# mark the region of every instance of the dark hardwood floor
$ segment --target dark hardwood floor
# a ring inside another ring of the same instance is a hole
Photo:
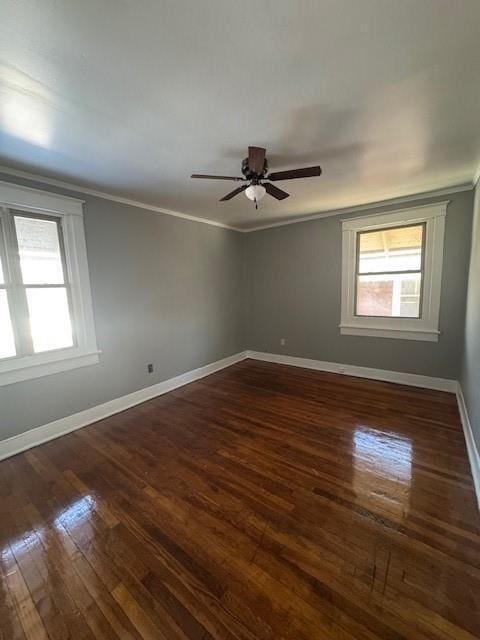
[[[454,395],[247,360],[202,380],[0,463],[1,638],[7,640],[175,639],[368,640],[469,640],[480,637],[480,524]]]

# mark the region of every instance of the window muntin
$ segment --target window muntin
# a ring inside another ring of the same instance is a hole
[[[357,250],[355,280],[355,315],[360,317],[397,318],[420,318],[425,248],[425,223],[414,225],[405,225],[357,232]]]
[[[3,272],[6,264],[10,279],[4,286],[7,301],[0,299],[0,322],[5,331],[0,344],[0,358],[27,356],[73,347],[74,343],[70,287],[67,277],[62,227],[60,218],[46,215],[26,213],[13,210],[4,210],[2,220],[5,231],[4,235]],[[11,335],[14,335],[14,350],[12,350]],[[9,330],[8,315],[10,319],[10,332]]]

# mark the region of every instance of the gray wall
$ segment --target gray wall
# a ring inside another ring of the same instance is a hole
[[[348,364],[455,379],[459,378],[464,330],[464,320],[472,212],[472,191],[449,195],[446,199],[450,200],[447,212],[440,323],[442,334],[438,343],[340,335],[339,329],[341,302],[341,226],[339,217],[330,217],[266,230],[248,234],[246,250],[247,288],[247,342],[249,349]],[[381,207],[376,211],[386,211],[417,205],[413,200],[400,206]],[[280,346],[280,338],[286,338],[286,347]],[[360,216],[356,213],[341,218]],[[419,204],[426,204],[429,200],[422,200]]]
[[[238,352],[245,348],[243,329],[243,235],[236,232],[83,195],[52,188],[56,192],[75,195],[86,200],[85,228],[98,346],[103,351],[99,364],[0,388],[0,440],[139,389]],[[45,189],[44,186],[0,174],[0,179]],[[147,363],[154,363],[154,374],[147,374]]]
[[[465,339],[461,378],[461,383],[477,447],[480,451],[480,181],[476,188],[475,195],[474,216],[467,296],[466,320]]]
[[[338,216],[246,234],[242,234],[52,187],[53,191],[86,199],[85,227],[98,345],[102,352],[100,364],[0,388],[0,440],[153,384],[248,348],[302,357],[458,379],[461,367],[473,199],[472,191],[450,195],[447,217],[440,326],[442,333],[439,343],[347,336],[339,334],[341,279],[341,228]],[[477,237],[471,261],[466,345],[462,380],[473,423],[480,435],[480,404],[473,391],[479,384],[480,345],[477,328],[480,324],[480,244]],[[0,174],[0,179],[45,189],[42,185]],[[156,370],[148,375],[146,365],[152,361]],[[476,230],[480,226],[477,195]],[[377,211],[388,211],[399,207],[385,207]],[[279,346],[282,336],[287,342],[285,347]]]

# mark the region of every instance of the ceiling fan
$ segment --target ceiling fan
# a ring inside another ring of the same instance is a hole
[[[235,189],[219,200],[226,201],[231,199],[240,193],[244,192],[247,197],[255,203],[255,208],[258,209],[258,203],[264,196],[267,193],[278,200],[282,200],[290,196],[289,194],[271,183],[276,181],[319,176],[321,175],[322,171],[320,166],[315,166],[297,169],[268,173],[268,163],[266,157],[266,149],[249,145],[248,150],[248,157],[243,160],[241,170],[244,177],[223,176],[199,174],[192,174],[191,178],[222,180],[241,181],[245,183]]]

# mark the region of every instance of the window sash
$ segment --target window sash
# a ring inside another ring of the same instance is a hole
[[[76,325],[74,321],[71,284],[69,280],[63,230],[61,217],[4,208],[0,220],[0,255],[4,274],[5,284],[0,286],[7,291],[7,296],[16,349],[16,355],[0,359],[1,362],[32,356],[71,349],[77,346]],[[23,217],[31,219],[47,220],[56,223],[63,276],[63,283],[24,284],[23,280],[18,242],[15,226],[15,217]],[[68,305],[68,309],[72,330],[72,345],[41,351],[34,351],[29,314],[27,295],[27,289],[47,289],[60,288],[66,290]]]
[[[409,319],[413,320],[418,319],[422,319],[423,291],[423,282],[424,280],[422,271],[418,270],[419,271],[397,272],[378,272],[366,274],[357,274],[355,282],[355,317],[360,318],[368,318],[373,319],[377,318],[392,319]],[[406,273],[414,275],[419,274],[420,276],[420,290],[419,294],[402,294],[400,290],[398,301],[400,305],[404,298],[412,298],[414,299],[408,302],[415,302],[418,297],[419,303],[419,313],[416,315],[399,315],[393,314],[389,315],[373,314],[364,314],[358,313],[359,300],[358,291],[358,286],[360,278],[366,275],[372,275],[380,277],[384,275],[403,275]]]
[[[360,230],[356,232],[356,238],[355,249],[356,247],[354,282],[354,316],[360,318],[407,319],[422,319],[423,315],[423,297],[425,262],[426,234],[426,222],[398,225],[389,225],[381,226],[373,230],[368,230],[364,231]],[[382,231],[391,231],[397,229],[404,229],[417,227],[422,226],[421,262],[420,269],[410,270],[361,271],[360,268],[360,259],[361,255],[360,248],[361,236]],[[408,274],[415,275],[420,273],[419,311],[418,315],[414,316],[388,315],[376,315],[358,314],[358,308],[359,303],[358,290],[359,280],[361,276],[377,276],[400,275],[406,275]]]

